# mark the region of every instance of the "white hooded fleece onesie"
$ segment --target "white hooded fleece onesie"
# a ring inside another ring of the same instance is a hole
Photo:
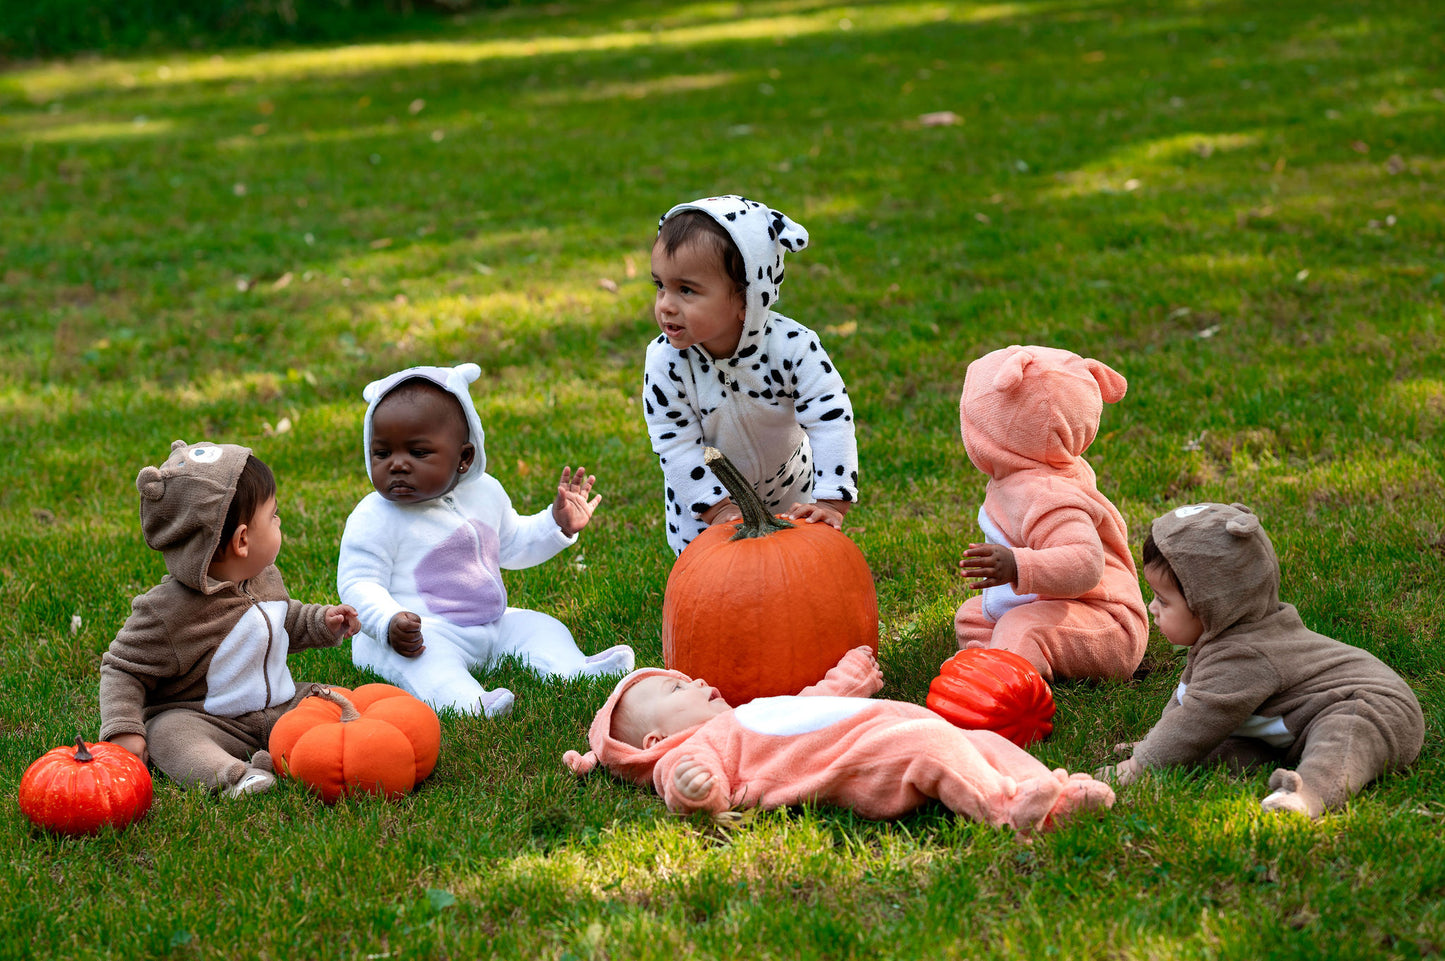
[[[703,462],[704,446],[714,446],[726,454],[771,510],[778,512],[818,500],[858,500],[858,461],[853,409],[843,380],[812,330],[773,311],[784,276],[783,256],[808,246],[808,231],[781,213],[743,197],[728,195],[681,204],[666,212],[662,222],[687,209],[709,215],[728,232],[742,256],[746,270],[745,315],[740,344],[730,357],[715,358],[700,344],[678,351],[660,334],[647,348],[643,390],[644,414],[650,437],[664,474],[667,540],[677,554],[706,527],[700,516],[726,496],[725,489]]]
[[[400,371],[365,387],[364,454],[369,479],[373,415],[382,398],[405,381],[423,378],[451,394],[460,402],[475,451],[473,466],[449,493],[424,503],[395,504],[373,490],[358,504],[347,521],[340,548],[338,579],[339,596],[358,610],[363,630],[352,641],[353,663],[378,674],[435,707],[491,716],[509,711],[514,697],[505,687],[487,691],[470,672],[503,655],[516,655],[542,675],[612,674],[631,670],[635,661],[632,648],[621,644],[587,657],[578,649],[567,627],[548,614],[509,607],[500,569],[524,569],[544,562],[577,540],[562,533],[549,506],[531,516],[519,516],[499,482],[487,472],[483,430],[467,386],[481,375],[477,364],[454,367],[415,367]],[[405,610],[420,615],[425,651],[413,659],[392,650],[387,639],[391,619]]]

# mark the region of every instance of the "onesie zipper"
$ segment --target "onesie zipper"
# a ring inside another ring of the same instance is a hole
[[[264,608],[250,591],[248,586],[249,582],[244,582],[239,589],[258,611],[265,622],[267,639],[265,652],[263,658],[262,671],[265,694],[264,708],[270,708],[272,695],[269,680],[269,657],[274,641],[274,629]]]

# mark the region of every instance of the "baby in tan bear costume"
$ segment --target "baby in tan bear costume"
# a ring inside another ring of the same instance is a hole
[[[1126,785],[1146,768],[1222,761],[1240,769],[1271,762],[1282,766],[1273,772],[1262,808],[1316,816],[1338,807],[1383,772],[1404,767],[1416,758],[1423,744],[1424,724],[1420,704],[1408,684],[1371,653],[1307,630],[1294,606],[1279,600],[1279,564],[1271,543],[1256,516],[1243,506],[1208,503],[1181,507],[1155,520],[1143,550],[1144,574],[1155,595],[1150,607],[1159,629],[1172,644],[1189,648],[1182,677],[1158,721],[1143,740],[1132,745],[1132,758],[1098,773]]]

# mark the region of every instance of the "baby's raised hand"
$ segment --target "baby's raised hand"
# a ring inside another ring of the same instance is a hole
[[[325,615],[325,624],[335,638],[342,639],[349,638],[360,632],[361,627],[357,611],[350,605],[343,604],[329,607]]]
[[[959,574],[967,579],[966,587],[979,590],[1013,583],[1019,574],[1012,550],[1003,545],[985,544],[970,544],[959,564]]]
[[[601,499],[601,495],[594,495],[589,499],[596,477],[585,473],[585,468],[579,466],[574,473],[570,467],[563,468],[557,490],[557,496],[552,507],[554,518],[564,534],[570,538],[587,526]]]
[[[673,770],[672,778],[674,785],[678,792],[691,801],[699,802],[706,798],[713,788],[714,780],[710,773],[690,756],[684,756]]]
[[[388,628],[388,644],[399,654],[408,658],[415,658],[425,651],[421,630],[421,619],[417,614],[403,610],[393,617]]]

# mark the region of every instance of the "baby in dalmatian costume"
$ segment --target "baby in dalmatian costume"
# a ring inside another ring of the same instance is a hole
[[[455,367],[416,367],[400,371],[365,387],[364,448],[368,473],[375,488],[354,509],[342,535],[338,571],[339,593],[358,611],[363,631],[353,640],[353,661],[436,707],[492,716],[509,711],[514,698],[507,688],[485,689],[470,672],[503,655],[516,655],[544,676],[602,675],[630,671],[635,661],[632,648],[620,644],[589,657],[579,650],[566,626],[547,614],[510,607],[500,571],[538,565],[574,543],[601,498],[589,499],[594,477],[564,468],[554,504],[531,516],[518,515],[502,485],[486,471],[484,434],[468,388],[481,374],[475,363]]]
[[[678,672],[653,668],[634,671],[619,682],[589,728],[589,753],[566,752],[563,761],[581,776],[601,765],[619,778],[655,788],[673,813],[708,812],[716,817],[739,808],[776,808],[812,802],[842,807],[874,820],[898,817],[936,798],[954,812],[982,822],[1026,832],[1046,828],[1082,810],[1110,807],[1114,791],[1088,774],[1052,770],[994,731],[961,730],[921,705],[871,698],[884,684],[872,652],[864,646],[847,653],[819,683],[793,696],[759,698],[733,709],[713,687]]]
[[[665,475],[667,542],[677,554],[708,525],[742,517],[702,458],[706,446],[716,447],[729,457],[772,511],[841,528],[843,516],[858,498],[858,465],[852,406],[843,380],[812,330],[774,311],[784,274],[783,255],[807,247],[808,232],[778,211],[738,196],[721,196],[677,205],[662,218],[652,256],[656,319],[662,332],[647,348],[643,390],[644,413],[651,441]]]
[[[959,648],[1005,648],[1024,657],[1045,677],[1128,679],[1144,657],[1148,632],[1147,618],[1123,516],[1096,486],[1094,471],[1083,456],[1098,432],[1103,404],[1120,401],[1126,392],[1126,379],[1103,363],[1064,350],[1033,346],[1013,346],[986,354],[968,366],[960,403],[961,432],[968,458],[989,480],[977,518],[986,542],[970,544],[958,566],[971,587],[983,589],[959,608],[954,621]]]

